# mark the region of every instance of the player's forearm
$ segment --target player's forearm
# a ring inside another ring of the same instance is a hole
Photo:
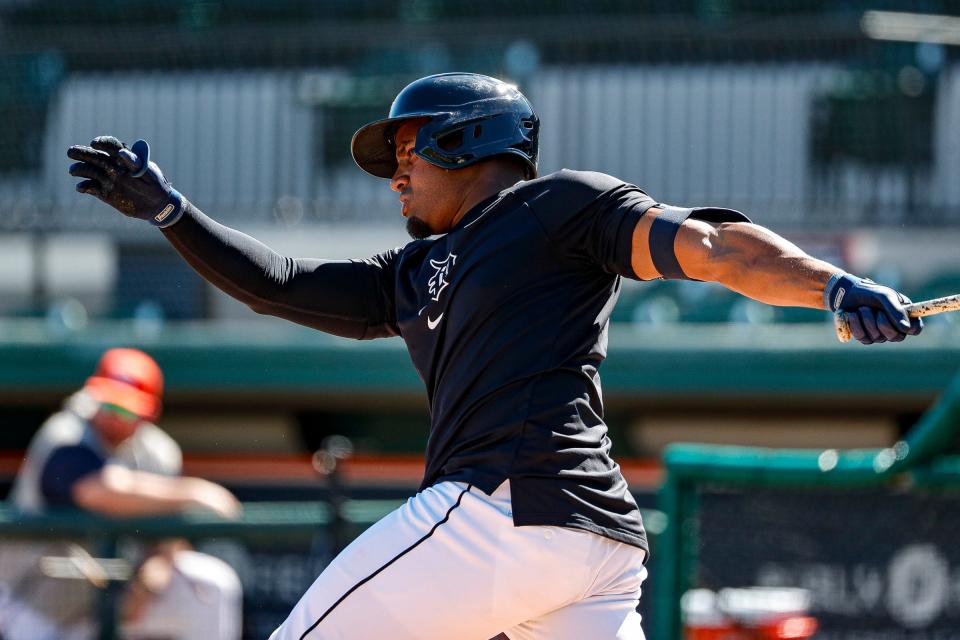
[[[164,476],[142,471],[131,470],[115,465],[108,465],[100,471],[89,475],[75,484],[72,490],[72,496],[76,505],[84,509],[112,516],[127,517],[161,515],[176,513],[195,508],[206,510],[226,518],[237,518],[242,510],[239,501],[224,487],[200,478]]]
[[[824,309],[823,289],[830,277],[840,269],[824,261],[812,257],[790,242],[769,230],[754,224],[737,223],[724,225],[717,229],[712,257],[715,262],[715,280],[727,287],[749,297],[771,305],[804,307]]]
[[[218,223],[205,215],[192,204],[186,203],[184,219],[162,231],[172,245],[199,274],[231,296],[252,307],[269,306],[270,300],[282,296],[284,286],[293,277],[294,269],[293,261],[278,254],[251,237]]]
[[[357,338],[364,337],[368,330],[372,313],[356,270],[350,262],[294,259],[283,256],[246,234],[217,223],[188,202],[183,217],[174,225],[163,230],[164,235],[187,262],[205,279],[258,313],[276,316],[340,336]]]
[[[168,477],[120,468],[108,467],[97,473],[78,482],[73,491],[74,499],[79,507],[109,516],[128,517],[171,514],[184,511],[195,504],[189,478]]]

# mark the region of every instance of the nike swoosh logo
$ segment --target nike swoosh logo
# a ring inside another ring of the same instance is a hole
[[[444,313],[441,313],[435,320],[430,318],[428,315],[427,320],[427,325],[430,330],[434,330],[438,325],[443,317]]]

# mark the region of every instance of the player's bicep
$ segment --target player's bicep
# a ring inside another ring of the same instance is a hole
[[[343,337],[366,338],[396,334],[394,316],[394,278],[393,265],[384,260],[382,254],[369,259],[359,260],[298,260],[298,269],[271,298],[259,300],[249,306],[258,312],[281,317]]]
[[[676,268],[671,268],[670,261],[675,260],[680,269],[686,277],[694,279],[704,279],[695,274],[702,273],[703,267],[707,264],[711,247],[711,236],[715,234],[715,225],[702,221],[688,218],[676,224],[676,229],[657,235],[654,226],[664,224],[657,218],[665,214],[664,210],[659,208],[651,208],[638,222],[634,230],[631,263],[637,277],[642,280],[677,277]]]
[[[686,219],[681,226],[674,241],[674,251],[679,265],[684,274],[690,279],[704,281],[717,281],[720,277],[720,271],[725,263],[723,253],[724,249],[719,241],[719,234],[718,229],[722,225],[694,219]]]
[[[749,222],[747,216],[733,210],[717,208],[705,208],[685,209],[664,206],[651,208],[638,222],[633,233],[631,264],[637,277],[642,280],[661,278],[667,279],[716,280],[718,268],[722,266],[721,254],[723,249],[718,241],[719,231],[725,224]]]

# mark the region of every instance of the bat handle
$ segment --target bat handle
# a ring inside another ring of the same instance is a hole
[[[834,314],[834,325],[837,337],[840,342],[845,343],[850,341],[852,337],[852,333],[850,327],[847,312],[839,311]]]
[[[906,305],[904,309],[910,318],[918,318],[953,311],[960,311],[960,294],[932,299]],[[853,337],[849,325],[848,314],[842,311],[834,314],[834,323],[838,339],[842,342],[847,342]]]

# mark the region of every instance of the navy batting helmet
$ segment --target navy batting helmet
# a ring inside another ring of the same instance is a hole
[[[352,157],[362,169],[376,177],[391,178],[397,169],[393,136],[397,128],[406,120],[423,117],[431,118],[418,131],[414,152],[420,157],[437,166],[448,169],[462,168],[494,155],[511,155],[523,161],[531,178],[536,176],[537,164],[539,121],[530,103],[516,87],[491,77],[472,73],[446,73],[421,78],[408,85],[396,97],[386,118],[365,125],[354,134],[351,145]]]

